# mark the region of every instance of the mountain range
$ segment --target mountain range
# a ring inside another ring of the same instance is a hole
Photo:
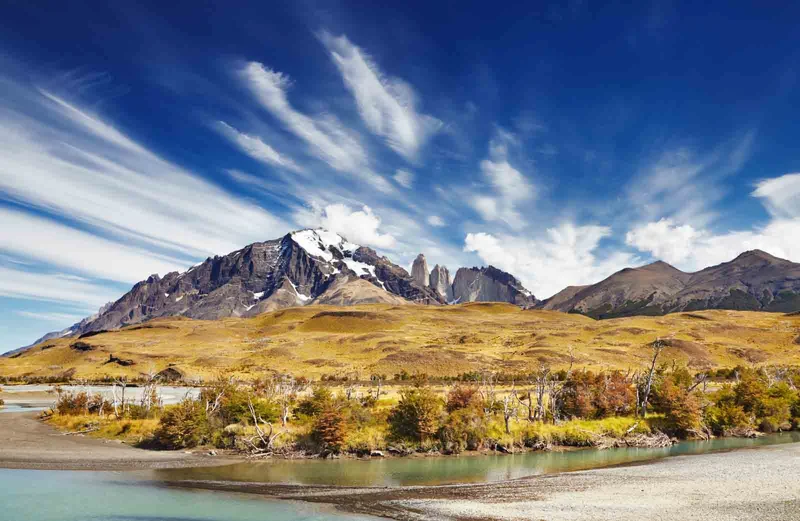
[[[64,330],[47,334],[31,345],[56,337],[76,337],[136,324],[158,317],[183,316],[196,319],[218,319],[228,317],[247,317],[287,307],[324,304],[345,306],[370,303],[442,305],[480,301],[507,302],[526,308],[535,308],[581,314],[600,319],[639,315],[661,315],[672,312],[711,309],[725,309],[790,312],[800,310],[800,264],[777,258],[759,250],[745,252],[732,261],[688,274],[662,261],[635,268],[626,268],[593,285],[569,287],[541,302],[512,275],[492,266],[459,268],[452,279],[447,267],[437,265],[430,271],[423,253],[414,260],[411,273],[370,248],[351,243],[338,234],[321,229],[290,232],[281,238],[252,244],[229,254],[210,258],[182,273],[172,272],[161,277],[153,275],[138,283],[118,300],[103,307],[99,312]]]
[[[733,260],[692,273],[686,273],[662,261],[635,268],[626,268],[595,284],[587,286],[570,286],[548,299],[537,304],[538,308],[583,314],[598,319],[603,319],[639,315],[661,315],[673,312],[713,309],[789,312],[800,310],[800,264],[781,259],[759,250],[753,250],[741,254]]]
[[[49,333],[33,344],[56,337],[85,335],[132,325],[157,317],[182,316],[197,319],[218,319],[228,317],[247,317],[282,308],[313,304],[352,305],[373,303],[442,305],[453,302],[504,301],[527,307],[533,306],[537,300],[515,277],[496,268],[459,268],[451,283],[448,268],[437,266],[430,274],[423,254],[416,259],[411,274],[370,248],[351,243],[338,234],[321,229],[291,232],[278,239],[251,244],[227,255],[210,258],[182,273],[172,272],[161,277],[155,274],[140,282],[118,300],[105,306],[96,314],[62,331]]]

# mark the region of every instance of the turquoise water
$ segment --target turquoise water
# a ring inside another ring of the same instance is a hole
[[[758,439],[726,438],[708,441],[683,442],[668,448],[650,449],[627,448],[603,450],[576,450],[564,452],[534,452],[511,455],[484,455],[452,457],[433,457],[327,461],[321,460],[274,460],[255,463],[243,463],[211,468],[177,469],[152,471],[151,478],[159,480],[218,480],[319,485],[364,486],[432,485],[456,483],[490,482],[542,474],[580,470],[649,461],[671,456],[706,453],[716,451],[754,447],[773,444],[800,442],[800,432],[767,435]]]
[[[377,519],[339,513],[309,504],[265,500],[257,497],[206,491],[190,491],[149,486],[125,473],[12,470],[0,470],[0,519],[10,521],[342,521],[356,519]]]
[[[6,403],[4,406],[0,407],[0,413],[25,412],[38,412],[47,410],[49,407],[37,405],[28,404]]]

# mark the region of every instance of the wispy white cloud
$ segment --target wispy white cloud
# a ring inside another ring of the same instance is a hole
[[[119,296],[119,292],[111,288],[95,284],[60,273],[48,273],[32,272],[0,266],[0,296],[32,300],[54,302],[76,306],[88,306],[96,309],[108,302],[116,300]]]
[[[0,146],[5,152],[0,155],[0,189],[4,197],[85,223],[127,243],[134,242],[193,258],[234,250],[244,244],[262,239],[267,230],[282,231],[289,228],[284,222],[258,206],[237,198],[199,176],[163,160],[96,116],[52,94],[33,97],[33,103],[15,105],[13,96],[4,98],[2,104],[7,116],[0,121]]]
[[[727,194],[723,182],[726,177],[741,170],[752,155],[756,132],[750,130],[741,138],[719,146],[712,151],[700,152],[687,147],[672,148],[661,153],[638,173],[628,185],[626,191],[630,217],[643,222],[657,221],[664,218],[697,226],[706,226],[718,218],[718,203]]]
[[[357,134],[343,125],[338,119],[331,115],[311,117],[296,110],[288,101],[287,92],[291,85],[291,81],[287,75],[275,71],[257,62],[250,62],[241,69],[240,74],[246,86],[254,95],[261,105],[280,121],[290,131],[307,143],[310,153],[324,161],[335,170],[348,173],[369,183],[375,188],[383,192],[390,192],[394,189],[390,183],[371,169],[368,154]]]
[[[247,134],[240,131],[223,121],[219,121],[216,126],[220,133],[228,139],[246,154],[256,160],[268,165],[280,167],[295,172],[301,172],[304,170],[290,158],[285,156],[263,141],[260,137]]]
[[[0,222],[4,223],[0,231],[0,250],[94,277],[124,282],[134,283],[151,273],[163,273],[187,268],[191,263],[184,260],[172,258],[101,237],[58,223],[53,220],[6,208],[0,208]]]
[[[508,157],[509,153],[508,146],[517,142],[514,135],[499,128],[495,137],[489,143],[489,158],[480,162],[480,169],[485,180],[492,187],[494,194],[473,195],[470,200],[472,207],[487,221],[502,221],[516,229],[522,228],[525,224],[524,218],[517,207],[519,203],[531,199],[535,193],[533,185],[525,175],[509,163]]]
[[[393,177],[394,180],[400,185],[407,189],[411,189],[413,184],[414,178],[413,173],[403,169],[398,169]]]
[[[485,262],[515,275],[540,299],[549,297],[569,285],[580,285],[594,283],[610,275],[621,268],[636,262],[635,256],[622,252],[614,252],[601,257],[598,253],[598,247],[601,240],[612,235],[609,228],[595,225],[577,226],[571,223],[566,223],[556,228],[549,228],[544,237],[536,239],[504,234],[468,233],[465,239],[464,251],[474,252]]]
[[[14,314],[22,317],[50,322],[65,324],[73,324],[80,321],[85,317],[82,315],[78,315],[65,313],[51,312],[35,312],[22,310],[20,311],[15,311]]]
[[[401,155],[409,159],[415,159],[419,150],[430,137],[442,128],[442,122],[431,116],[418,113],[416,109],[417,99],[413,88],[406,82],[398,78],[385,76],[363,50],[351,43],[345,35],[335,37],[323,31],[319,37],[329,52],[343,79],[346,86],[353,95],[364,123],[375,134],[385,138],[387,145]]]
[[[752,195],[761,199],[770,213],[776,218],[780,219],[793,218],[800,218],[800,173],[791,173],[776,178],[760,181]]]
[[[758,184],[752,195],[760,199],[769,211],[772,217],[765,225],[743,230],[735,230],[716,233],[704,227],[698,227],[668,219],[640,224],[626,233],[626,244],[672,264],[682,269],[692,271],[730,260],[744,250],[761,249],[773,255],[795,261],[800,261],[800,190],[800,174],[788,174],[776,178],[764,180]]]
[[[442,227],[446,224],[444,220],[440,217],[436,215],[430,215],[426,220],[429,225],[436,227]]]

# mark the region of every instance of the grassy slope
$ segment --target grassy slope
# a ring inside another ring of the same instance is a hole
[[[647,345],[657,337],[673,336],[675,340],[665,354],[665,360],[675,359],[697,368],[756,363],[800,364],[800,346],[795,341],[800,333],[800,316],[756,312],[714,311],[675,314],[662,317],[636,317],[599,321],[578,315],[547,311],[526,311],[510,305],[477,303],[444,307],[372,305],[348,308],[316,306],[283,310],[247,319],[226,319],[215,321],[198,321],[181,318],[155,320],[148,323],[83,339],[94,348],[86,352],[70,348],[75,339],[49,340],[16,358],[0,359],[0,375],[54,375],[75,367],[77,377],[97,378],[106,375],[137,375],[150,369],[160,370],[173,363],[190,377],[213,377],[221,371],[232,371],[243,377],[262,374],[268,369],[316,378],[323,374],[343,375],[357,371],[363,378],[372,373],[391,375],[402,370],[440,376],[476,370],[526,371],[545,363],[558,367],[568,363],[567,348],[574,346],[579,366],[626,369],[640,366],[649,353]],[[136,362],[128,367],[105,363],[111,355]]]

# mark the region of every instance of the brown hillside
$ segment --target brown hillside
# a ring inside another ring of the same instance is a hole
[[[511,372],[532,370],[543,362],[561,368],[569,362],[568,349],[573,346],[580,366],[627,369],[640,366],[650,353],[649,343],[659,337],[669,340],[664,359],[684,363],[695,369],[757,363],[800,364],[800,349],[796,342],[800,324],[800,317],[773,313],[716,310],[673,314],[661,317],[633,317],[597,321],[581,315],[539,310],[523,310],[510,304],[476,303],[448,307],[380,304],[349,307],[311,306],[281,310],[251,318],[229,318],[211,321],[165,318],[111,332],[80,338],[48,340],[15,357],[0,359],[0,376],[34,375],[45,376],[74,372],[75,377],[98,378],[107,375],[130,375],[172,367],[188,377],[210,378],[223,371],[232,371],[243,377],[261,375],[270,370],[318,378],[322,375],[371,374],[393,375],[403,370],[442,376],[486,369]]]

